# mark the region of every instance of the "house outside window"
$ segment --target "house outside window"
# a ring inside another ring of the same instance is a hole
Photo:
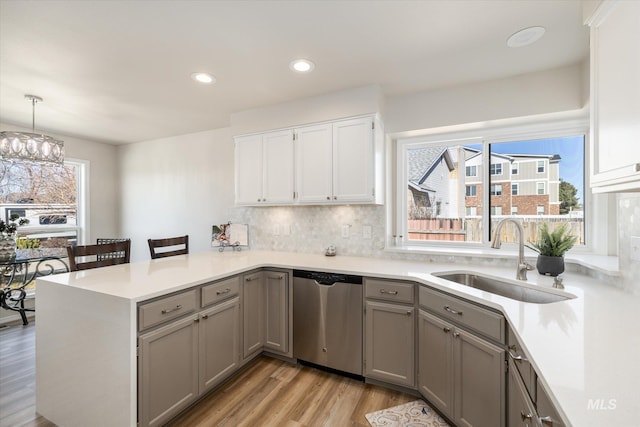
[[[544,160],[540,160],[538,161],[537,162],[537,173],[544,173],[545,171],[545,164]]]
[[[511,165],[511,174],[513,175],[517,175],[519,172],[519,165],[517,162],[513,162]]]
[[[518,140],[511,142],[502,135],[497,142],[480,138],[471,139],[466,135],[458,141],[452,136],[440,140],[435,137],[413,137],[397,141],[399,184],[407,182],[403,175],[409,178],[409,190],[398,188],[397,194],[403,196],[401,207],[406,213],[396,212],[397,224],[390,234],[403,236],[396,245],[425,241],[425,246],[450,244],[455,242],[488,244],[491,237],[490,228],[498,220],[483,216],[484,213],[504,216],[517,215],[534,236],[541,222],[557,223],[570,222],[579,237],[580,243],[584,243],[585,233],[584,214],[585,208],[581,203],[584,193],[584,155],[585,139],[584,135],[562,137],[555,134],[547,139]],[[438,218],[445,221],[429,221],[427,225],[419,225],[419,218],[410,214],[411,202],[407,203],[404,194],[411,195],[411,188],[421,188],[429,192],[432,207],[426,207],[424,218],[434,218],[438,210],[436,200],[440,201]],[[577,189],[578,204],[562,213],[559,186],[561,179],[569,180]],[[507,225],[505,243],[516,241],[515,230],[509,230]],[[505,163],[518,176],[504,175],[503,167]],[[540,161],[544,168],[544,176],[537,175]],[[578,171],[576,176],[566,175],[567,171]],[[488,168],[490,173],[483,173],[483,168]],[[459,173],[456,169],[462,169],[465,173]],[[417,229],[420,227],[432,227],[428,229]],[[502,173],[499,177],[491,173]],[[414,170],[419,165],[419,172]]]

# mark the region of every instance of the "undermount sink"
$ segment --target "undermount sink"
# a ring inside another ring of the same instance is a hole
[[[576,298],[573,295],[557,293],[549,290],[538,289],[489,276],[468,272],[441,272],[432,274],[434,276],[466,286],[508,298],[528,303],[545,304]]]

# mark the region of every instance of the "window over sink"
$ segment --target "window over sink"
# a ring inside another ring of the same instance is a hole
[[[586,250],[589,242],[588,221],[592,221],[590,206],[590,194],[585,194],[586,182],[586,126],[568,126],[546,131],[543,124],[540,130],[528,134],[510,129],[495,129],[485,135],[467,131],[461,139],[455,134],[410,138],[397,140],[397,165],[396,218],[395,229],[391,234],[402,237],[394,242],[399,246],[488,245],[491,238],[491,227],[504,217],[513,217],[521,221],[525,230],[525,241],[535,241],[541,223],[548,223],[552,228],[556,225],[568,223],[579,242],[575,249]],[[504,227],[502,242],[516,242],[516,228]]]

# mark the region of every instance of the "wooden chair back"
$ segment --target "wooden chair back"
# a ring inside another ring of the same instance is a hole
[[[105,259],[112,258],[119,258],[124,256],[123,251],[117,251],[119,252],[101,253],[95,254],[98,261]],[[130,241],[130,238],[97,238],[96,242],[98,245],[112,243]]]
[[[70,271],[77,271],[126,263],[130,263],[130,248],[131,242],[128,238],[126,241],[92,245],[76,246],[71,246],[67,247],[67,252],[69,260]],[[102,255],[99,260],[98,255]],[[90,258],[87,260],[83,259]]]
[[[189,252],[189,235],[177,237],[160,239],[148,239],[148,242],[151,258],[154,259],[179,255],[188,254]],[[168,247],[179,247],[169,250],[162,250],[158,251],[157,249],[167,248]]]

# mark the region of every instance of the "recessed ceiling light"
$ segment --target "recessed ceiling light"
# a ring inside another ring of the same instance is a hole
[[[529,45],[539,40],[545,33],[545,28],[540,26],[533,26],[518,31],[510,36],[507,40],[507,47],[521,47]]]
[[[197,72],[191,74],[191,78],[196,81],[200,83],[207,84],[211,84],[216,82],[216,78],[211,75],[207,73],[203,73]]]
[[[297,59],[290,62],[289,66],[291,70],[296,72],[303,73],[309,72],[313,70],[315,68],[315,64],[311,61],[306,59]]]

